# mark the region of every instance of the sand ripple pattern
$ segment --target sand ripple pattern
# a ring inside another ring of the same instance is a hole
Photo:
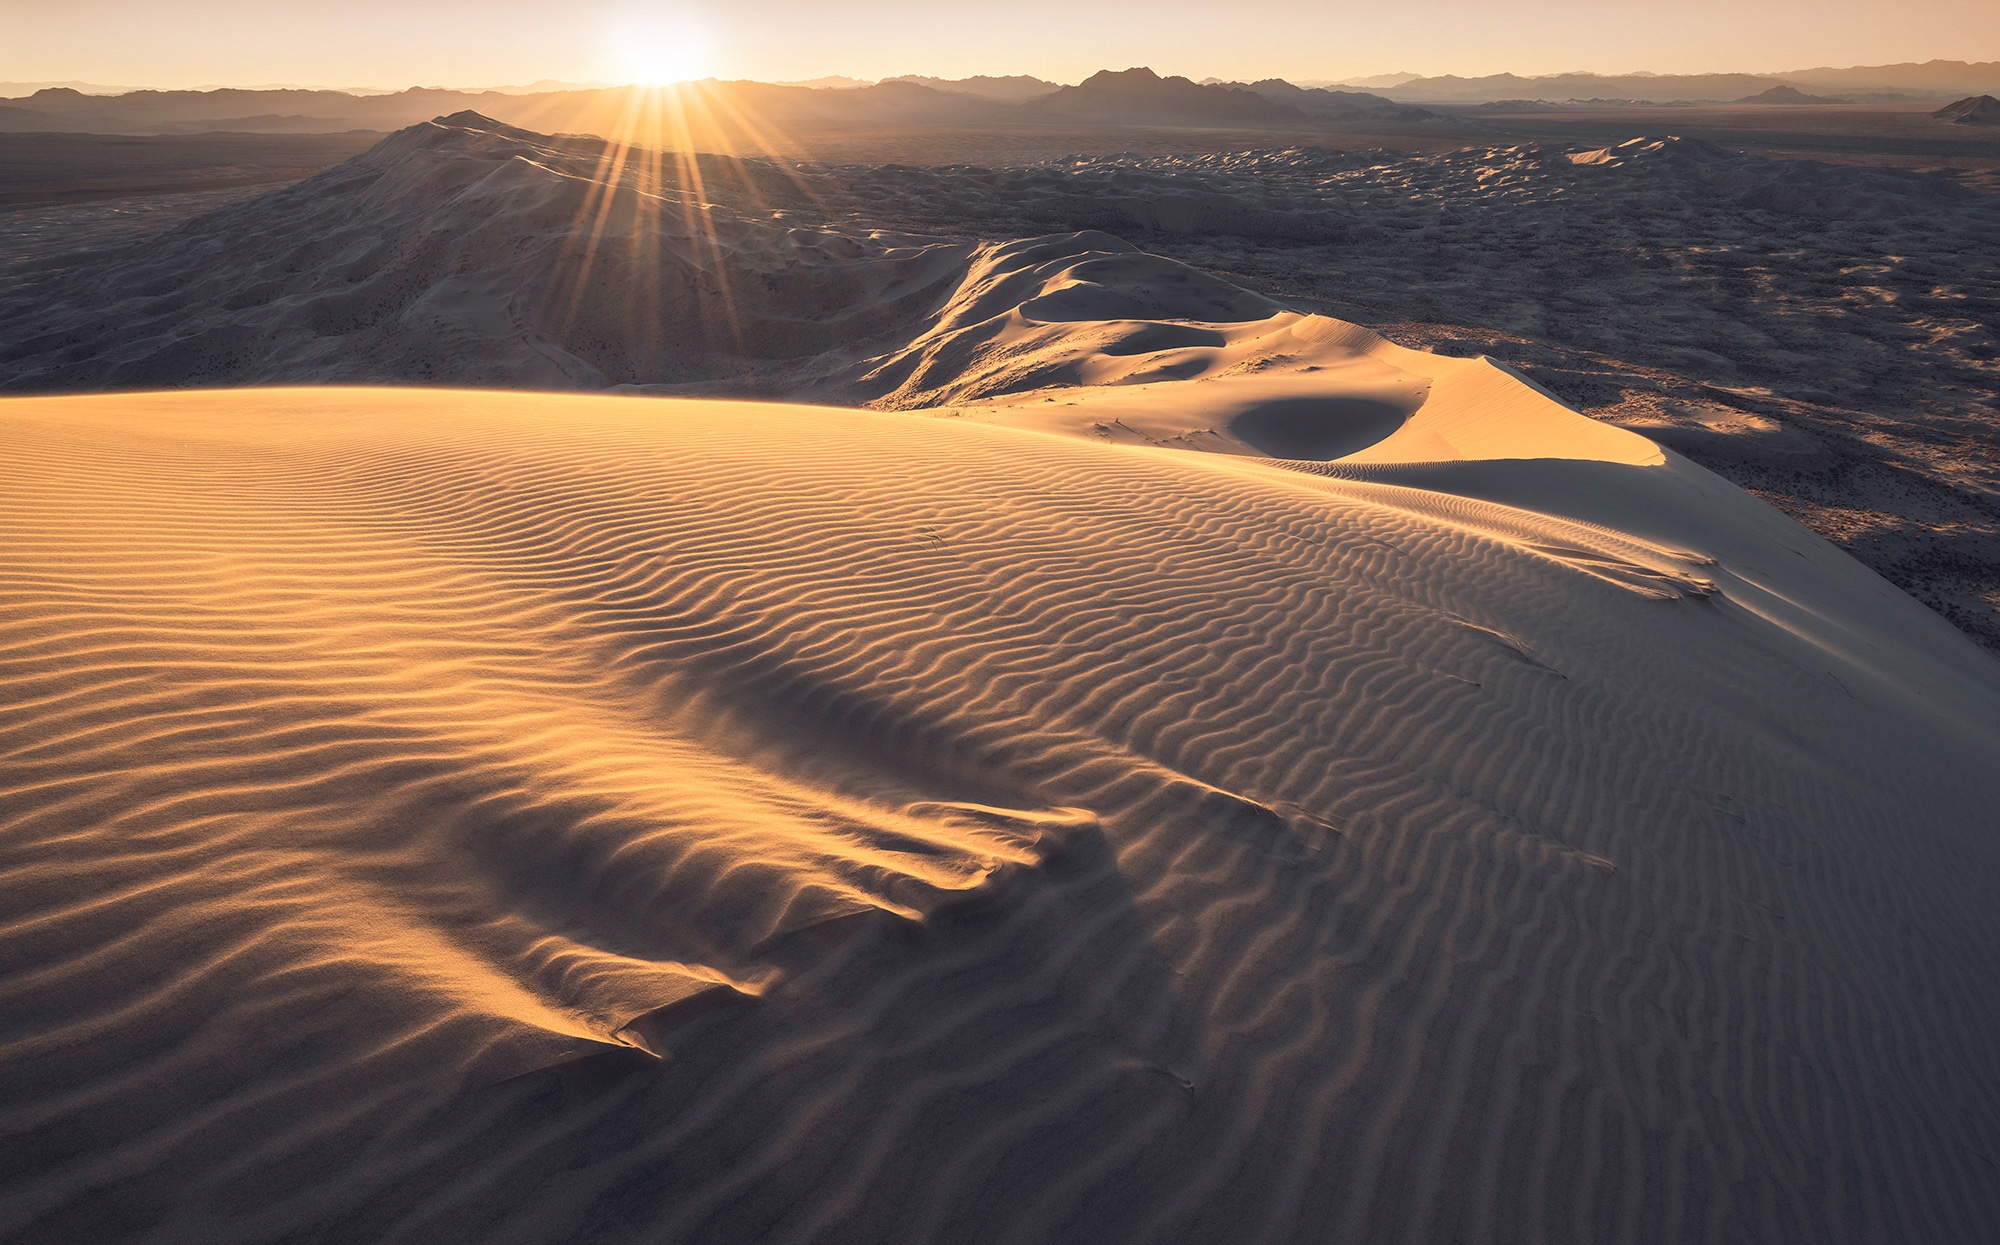
[[[418,391],[293,390],[8,401],[0,420],[0,1235],[19,1241],[1986,1241],[2000,1228],[2000,844],[2000,679],[1986,658],[1907,600],[1845,623],[1848,649],[1782,620],[1808,552],[1722,562],[1687,530],[1628,532],[1445,490],[909,416],[780,406]],[[1904,628],[1965,664],[1954,681],[1886,659]],[[1591,464],[1638,495],[1676,468]]]

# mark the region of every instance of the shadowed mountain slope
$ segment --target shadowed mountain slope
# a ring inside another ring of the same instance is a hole
[[[634,156],[594,139],[549,138],[465,112],[409,129],[307,182],[203,216],[158,239],[73,267],[22,270],[0,323],[1,388],[38,390],[369,380],[591,389],[623,384],[727,383],[740,391],[794,392],[833,380],[870,357],[893,355],[953,313],[963,280],[995,245],[795,223],[774,204],[812,208],[823,194],[812,178],[767,162],[707,158],[685,164]],[[1327,223],[1194,188],[1124,178],[1096,187],[1008,174],[994,190],[1015,207],[1038,203],[1053,228],[1234,229],[1305,238],[1325,236]],[[1122,283],[1162,282],[1215,294],[1186,313],[1198,319],[1252,297],[1206,275],[1099,234],[1057,245],[1062,254],[1122,253]],[[1258,319],[1281,309],[1259,299]]]
[[[193,220],[140,254],[112,256],[88,286],[73,287],[71,312],[19,302],[0,321],[12,386],[127,387],[291,380],[422,380],[569,388],[716,378],[744,359],[766,361],[815,355],[917,323],[954,288],[970,248],[927,241],[908,244],[792,228],[660,189],[640,169],[614,170],[606,143],[538,136],[467,113],[411,128],[351,161],[285,190]]]
[[[943,92],[963,93],[1006,102],[1017,103],[1059,90],[1060,84],[1025,75],[991,76],[980,75],[962,79],[944,79],[919,75],[904,75],[882,80],[886,82],[909,82]]]
[[[1182,77],[1162,77],[1145,67],[1118,71],[1103,70],[1078,85],[1035,98],[1021,106],[1030,113],[1125,120],[1232,123],[1303,119],[1302,110],[1268,99],[1254,91],[1216,84],[1202,85]]]
[[[1303,88],[1280,79],[1264,79],[1250,84],[1232,83],[1209,84],[1250,91],[1276,103],[1297,109],[1307,115],[1332,119],[1366,117],[1411,120],[1423,119],[1436,115],[1371,93],[1324,88]]]

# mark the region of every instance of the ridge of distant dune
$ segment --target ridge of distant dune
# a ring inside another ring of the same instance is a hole
[[[1956,101],[1933,112],[1930,116],[1961,125],[2000,125],[2000,100],[1990,95],[1977,95]]]

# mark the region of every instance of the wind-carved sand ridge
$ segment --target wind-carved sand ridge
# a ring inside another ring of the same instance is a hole
[[[661,297],[695,322],[726,277],[746,343],[792,332],[753,382],[880,409],[659,397],[327,387],[11,398],[0,404],[0,661],[12,696],[0,722],[0,1000],[0,1233],[17,1240],[1980,1241],[2000,1218],[1999,1003],[2000,666],[1951,627],[1811,533],[1674,452],[1578,414],[1497,363],[1414,352],[1094,233],[983,243],[862,236],[741,218],[659,237]],[[323,270],[270,268],[271,306],[380,306],[367,256],[322,233]],[[504,154],[456,190],[493,213],[565,213],[598,192]],[[260,358],[365,366],[366,323],[330,343],[279,318]],[[539,375],[611,379],[648,345],[572,334]],[[722,336],[682,349],[662,389],[713,387],[747,356]],[[513,301],[515,340],[541,341],[574,284]],[[142,367],[170,342],[94,346],[81,336],[69,367]],[[441,259],[398,316],[486,315],[483,299],[413,312],[458,275]],[[240,204],[176,237],[161,262],[195,256]],[[437,256],[478,241],[441,229],[411,246]]]

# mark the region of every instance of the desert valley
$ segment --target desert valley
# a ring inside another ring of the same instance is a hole
[[[130,90],[25,82],[0,103],[0,1017],[0,1239],[25,1241],[1983,1242],[2000,1229],[2000,88],[2000,63],[1930,62],[1768,74],[1198,80],[1137,67],[1078,74],[450,90]]]

